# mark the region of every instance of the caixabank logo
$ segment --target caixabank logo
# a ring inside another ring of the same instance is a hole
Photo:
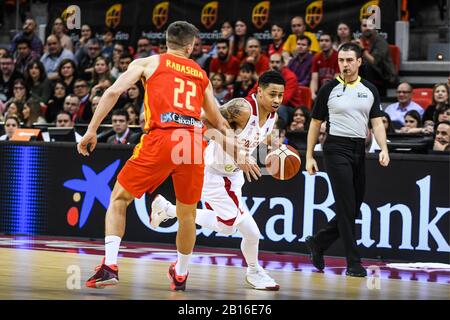
[[[76,191],[73,195],[73,201],[77,204],[68,209],[67,214],[67,223],[74,227],[78,225],[78,228],[83,228],[89,217],[94,204],[96,200],[106,209],[109,205],[111,190],[109,183],[114,176],[120,164],[120,160],[116,160],[97,174],[93,169],[86,165],[82,165],[82,172],[84,176],[84,179],[77,178],[68,180],[63,183],[63,187]],[[79,206],[80,201],[81,203],[81,213]]]

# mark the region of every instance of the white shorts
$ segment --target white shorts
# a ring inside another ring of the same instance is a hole
[[[235,226],[241,222],[245,218],[249,216],[249,213],[242,200],[242,187],[245,181],[242,171],[229,175],[222,175],[210,168],[206,167],[205,170],[204,182],[201,201],[205,204],[206,209],[212,210],[217,214],[218,225],[221,229],[221,233],[228,234],[233,234],[236,230]]]

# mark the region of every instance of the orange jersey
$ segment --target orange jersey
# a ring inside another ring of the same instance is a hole
[[[196,127],[202,128],[202,123],[200,117],[204,99],[204,94],[209,82],[206,72],[193,60],[169,54],[162,54],[160,57],[160,62],[154,73],[146,80],[145,87],[144,107],[145,111],[146,131],[152,130],[158,128],[180,128],[193,129]]]

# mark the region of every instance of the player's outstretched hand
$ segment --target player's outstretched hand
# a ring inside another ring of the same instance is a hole
[[[95,148],[97,143],[97,135],[95,131],[90,131],[88,130],[77,145],[78,154],[79,153],[85,156],[89,156],[91,151],[92,152]],[[89,151],[88,149],[89,146]]]
[[[261,178],[261,172],[256,160],[251,156],[244,156],[246,157],[242,157],[238,163],[238,167],[243,171],[246,176],[247,179],[250,183],[252,180],[252,176],[255,181],[259,179],[260,176]]]

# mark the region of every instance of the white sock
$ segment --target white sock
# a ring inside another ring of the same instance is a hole
[[[248,217],[236,226],[239,231],[243,236],[241,244],[241,250],[247,263],[249,271],[253,272],[257,271],[259,267],[258,260],[258,253],[259,239],[260,233],[256,223],[252,217]]]
[[[175,267],[176,274],[179,275],[183,276],[187,274],[188,268],[187,270],[189,262],[192,255],[192,253],[187,255],[185,255],[179,252],[177,252],[178,256],[178,259],[176,264]]]
[[[108,265],[117,264],[117,260],[121,239],[121,238],[117,236],[111,235],[105,237],[105,264]]]
[[[196,212],[196,217],[195,222],[202,227],[218,232],[221,232],[218,228],[218,223],[217,218],[215,212],[207,209],[197,209]]]

